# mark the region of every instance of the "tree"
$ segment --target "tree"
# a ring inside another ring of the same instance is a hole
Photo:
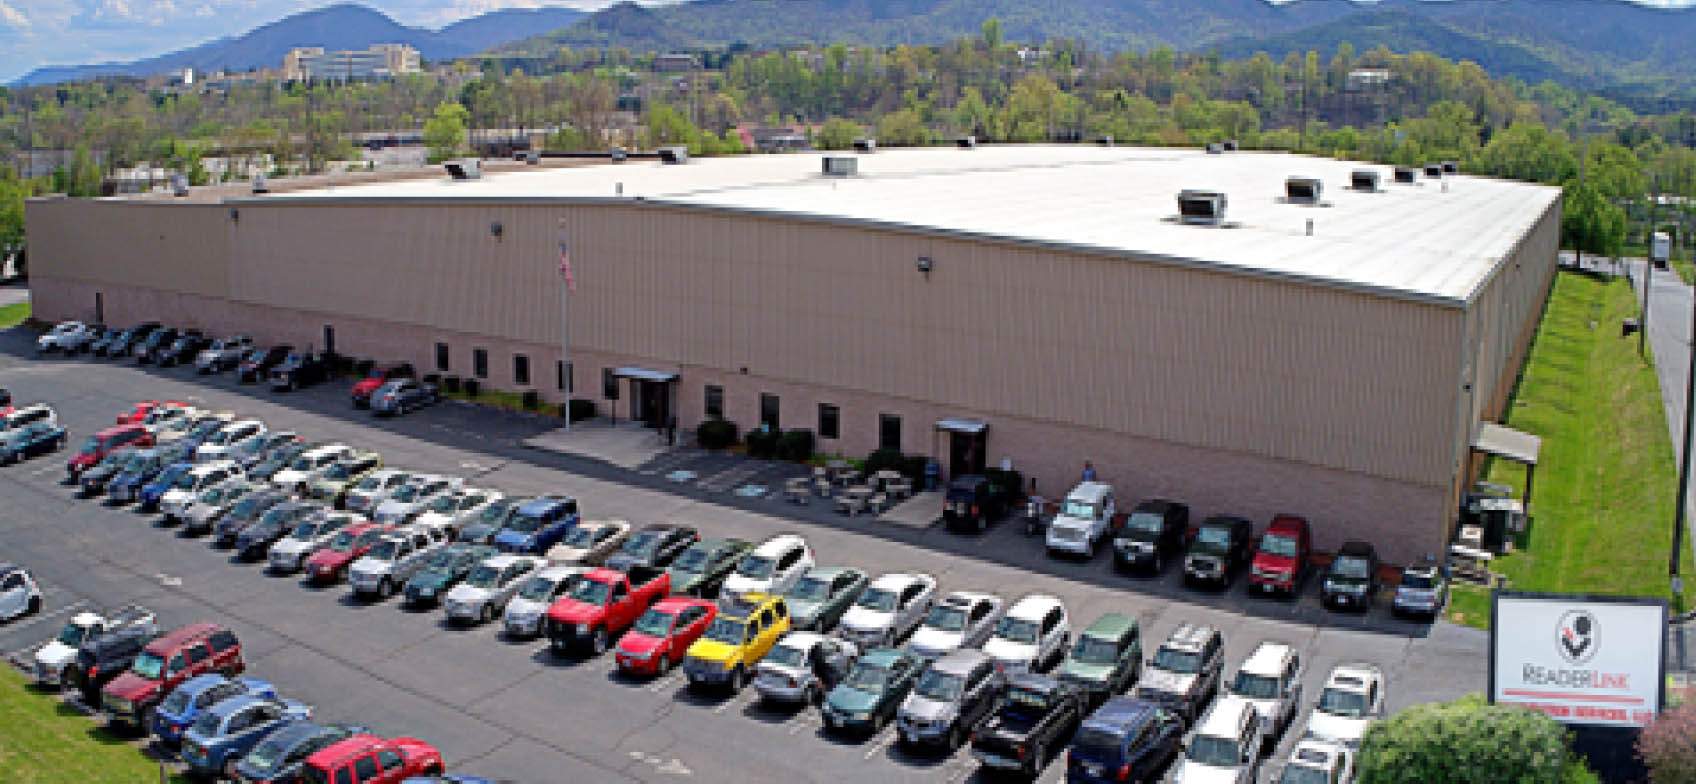
[[[444,101],[438,105],[432,118],[424,123],[423,136],[428,152],[430,162],[439,163],[462,153],[466,143],[469,112],[461,103]]]
[[[921,146],[930,143],[931,134],[916,110],[910,109],[902,109],[882,116],[878,124],[878,137],[881,142],[893,146]]]
[[[79,145],[74,152],[70,171],[67,194],[74,197],[96,197],[101,195],[102,177],[98,166],[86,145]]]
[[[863,136],[863,130],[857,123],[841,118],[832,118],[825,123],[819,131],[815,139],[816,145],[822,149],[829,150],[841,150],[850,148],[856,140]]]
[[[1553,183],[1563,182],[1575,175],[1577,170],[1577,159],[1567,139],[1539,124],[1517,123],[1493,136],[1480,153],[1478,163],[1480,170],[1487,174],[1536,182]]]
[[[1564,246],[1574,248],[1581,262],[1583,251],[1616,257],[1621,253],[1627,229],[1627,218],[1622,208],[1606,199],[1595,183],[1570,183],[1563,193],[1562,242]]]
[[[1664,712],[1645,728],[1638,739],[1637,750],[1648,767],[1652,784],[1687,784],[1696,780],[1696,704],[1686,704]]]
[[[1360,748],[1357,775],[1359,784],[1421,784],[1464,781],[1479,784],[1516,784],[1520,782],[1572,783],[1596,780],[1570,750],[1563,729],[1549,717],[1525,709],[1485,704],[1481,695],[1474,694],[1453,702],[1419,704],[1369,727]]]
[[[1002,24],[1000,18],[992,16],[984,21],[981,26],[982,39],[988,51],[992,53],[1000,49],[1003,41]]]

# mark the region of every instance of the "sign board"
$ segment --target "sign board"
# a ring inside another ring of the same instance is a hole
[[[1488,692],[1491,703],[1525,707],[1543,712],[1563,724],[1578,726],[1635,728],[1647,725],[1660,710],[1664,695],[1667,613],[1664,600],[1497,591],[1493,596]]]

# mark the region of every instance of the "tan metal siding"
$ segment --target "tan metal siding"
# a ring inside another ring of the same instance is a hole
[[[51,199],[30,201],[26,205],[27,230],[30,239],[32,274],[92,282],[106,282],[221,297],[227,295],[228,283],[224,261],[228,257],[231,224],[228,208],[216,205],[154,204],[113,201]]]

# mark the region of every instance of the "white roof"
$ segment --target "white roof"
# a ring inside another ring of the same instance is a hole
[[[1063,606],[1059,600],[1052,596],[1041,594],[1029,594],[1019,599],[1007,613],[1008,617],[1025,620],[1040,620],[1052,607]]]
[[[803,538],[795,534],[777,534],[766,540],[757,547],[753,554],[766,557],[775,557],[797,548],[804,548],[806,544]]]
[[[1113,492],[1113,486],[1104,482],[1082,482],[1075,486],[1068,494],[1066,498],[1070,500],[1075,499],[1088,504],[1093,504],[1101,502],[1105,496]]]
[[[893,227],[932,233],[994,239],[1367,289],[1398,296],[1454,303],[1468,298],[1558,197],[1559,188],[1461,175],[1395,185],[1389,167],[1273,152],[1238,152],[1210,155],[1195,149],[1041,145],[1007,145],[964,150],[945,148],[886,150],[860,157],[856,177],[822,176],[819,153],[696,159],[679,166],[650,161],[484,174],[481,179],[460,182],[441,177],[309,189],[234,200],[249,203],[312,200],[495,200],[549,202],[625,200]],[[1226,228],[1176,223],[1176,194],[1183,189],[1213,190],[1227,194]],[[1321,206],[1284,202],[1285,180],[1292,175],[1315,176],[1325,184]],[[1351,172],[1370,167],[1382,174],[1379,193],[1350,191]]]
[[[1197,735],[1205,735],[1215,737],[1236,738],[1244,711],[1254,711],[1253,702],[1235,695],[1223,695],[1209,710],[1196,731]]]
[[[914,583],[934,584],[934,580],[927,575],[908,573],[889,573],[881,576],[871,583],[869,587],[889,591],[899,591]]]
[[[1278,642],[1262,641],[1252,652],[1238,669],[1251,674],[1260,674],[1276,676],[1281,673],[1285,660],[1293,651],[1290,645]]]

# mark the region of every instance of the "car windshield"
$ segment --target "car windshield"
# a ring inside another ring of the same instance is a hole
[[[1073,649],[1071,656],[1074,661],[1085,664],[1098,664],[1102,665],[1114,663],[1119,654],[1118,647],[1114,641],[1085,635],[1079,638]]]
[[[426,568],[443,569],[451,567],[457,560],[465,555],[465,551],[452,548],[444,548],[433,553],[426,559],[425,564]]]
[[[1029,644],[1033,643],[1037,640],[1039,629],[1038,621],[1008,617],[1003,617],[999,623],[996,632],[996,636],[1015,642]]]
[[[346,553],[352,550],[356,539],[356,535],[348,531],[343,531],[335,536],[332,540],[329,546],[330,550],[340,553]]]
[[[353,476],[354,464],[350,463],[338,463],[333,465],[325,471],[323,479],[334,481],[343,481]]]
[[[1327,772],[1321,769],[1304,765],[1292,765],[1285,768],[1276,784],[1331,784],[1332,780]]]
[[[315,521],[304,521],[297,524],[291,534],[292,538],[303,540],[314,538],[317,534],[319,522]]]
[[[802,668],[806,666],[807,656],[804,649],[788,645],[780,645],[772,648],[765,658],[766,661],[775,665],[793,668]]]
[[[100,451],[103,443],[101,439],[97,436],[89,436],[84,442],[80,449],[80,454],[95,454]]]
[[[861,663],[856,665],[845,680],[846,685],[851,688],[875,694],[883,692],[890,678],[890,671],[885,667],[873,664]]]
[[[1235,767],[1241,764],[1242,757],[1236,743],[1229,739],[1204,735],[1197,735],[1192,740],[1187,750],[1187,759],[1198,764],[1216,767]]]
[[[207,712],[196,719],[192,726],[192,731],[204,737],[214,735],[217,731],[222,718],[215,713]]]
[[[1346,718],[1361,718],[1366,714],[1367,708],[1366,696],[1360,693],[1333,688],[1327,688],[1322,693],[1316,709],[1325,713]]]
[[[220,431],[225,424],[224,420],[212,419],[197,423],[191,430],[191,434],[197,436],[209,436]]]
[[[898,602],[898,594],[891,590],[880,588],[872,588],[864,593],[857,603],[858,606],[870,610],[881,612],[892,612],[896,609]]]
[[[385,478],[380,476],[369,476],[359,482],[355,485],[355,489],[363,491],[370,491],[380,489],[382,486]]]
[[[1231,535],[1229,527],[1221,525],[1211,525],[1200,528],[1195,544],[1196,551],[1206,554],[1223,555],[1229,551]]]
[[[156,458],[151,455],[138,453],[130,456],[123,466],[123,470],[127,472],[142,472],[155,462]]]
[[[771,578],[776,566],[776,560],[765,556],[751,554],[743,558],[738,568],[738,573],[744,577],[756,580],[765,580]]]
[[[1138,512],[1129,516],[1125,524],[1125,530],[1129,532],[1156,535],[1162,532],[1163,520],[1161,515],[1145,512]]]
[[[169,696],[161,703],[161,711],[180,716],[189,705],[190,695],[187,690],[180,688],[171,692]]]
[[[1428,590],[1435,587],[1435,581],[1431,575],[1421,573],[1409,572],[1403,575],[1401,581],[1401,587],[1418,590]]]
[[[269,773],[277,766],[289,748],[284,743],[271,739],[267,739],[256,746],[244,759],[244,765],[258,772]]]
[[[717,618],[705,633],[707,639],[730,645],[740,645],[746,640],[746,627],[743,619]]]
[[[299,471],[310,471],[316,466],[316,461],[314,457],[302,455],[290,462],[288,467],[292,470]]]
[[[919,678],[915,687],[915,693],[929,699],[942,702],[951,702],[957,699],[962,691],[964,680],[960,675],[941,672],[934,669],[927,669]]]
[[[232,518],[236,520],[248,519],[257,515],[262,509],[264,504],[270,500],[269,496],[258,495],[244,498],[236,503],[229,513]]]
[[[193,489],[197,483],[198,477],[191,473],[184,473],[172,484],[172,488],[186,490]]]
[[[1073,499],[1066,499],[1062,514],[1069,517],[1084,519],[1092,519],[1095,515],[1095,506],[1091,503]]]
[[[131,451],[127,450],[120,450],[108,454],[103,458],[98,465],[102,467],[115,467],[120,468],[130,462],[135,457]]]
[[[594,580],[582,580],[573,585],[569,594],[571,598],[577,601],[597,606],[605,604],[610,596],[613,588],[610,584]]]
[[[367,556],[376,560],[388,561],[394,559],[401,548],[402,542],[398,540],[389,539],[378,542],[367,554]]]
[[[557,581],[553,578],[538,576],[527,581],[518,593],[521,598],[535,602],[545,601],[552,597]]]
[[[802,601],[824,601],[830,596],[831,580],[812,577],[806,577],[799,581],[788,593],[789,598]]]
[[[156,680],[160,678],[165,663],[163,658],[153,653],[144,651],[134,659],[131,668],[132,672],[147,680]]]
[[[482,510],[476,517],[476,523],[499,526],[514,509],[514,502],[503,500],[493,502]]]
[[[472,587],[486,589],[496,587],[501,571],[499,568],[486,564],[481,564],[471,570],[464,583]]]
[[[65,625],[56,639],[60,643],[74,648],[80,645],[87,631],[86,628],[73,622]]]
[[[1270,676],[1239,671],[1231,685],[1230,690],[1233,694],[1249,699],[1260,700],[1273,699],[1277,697],[1279,689],[1278,679]]]
[[[633,536],[627,540],[621,549],[624,553],[637,556],[644,556],[657,547],[664,535],[661,531],[644,531]]]
[[[1297,554],[1297,542],[1295,538],[1287,535],[1277,534],[1267,534],[1262,539],[1260,548],[1262,552],[1277,556],[1294,558]]]
[[[1085,725],[1078,730],[1073,743],[1074,749],[1090,756],[1098,757],[1115,755],[1120,751],[1125,737],[1106,729]]]
[[[711,554],[707,548],[695,547],[684,552],[673,565],[674,569],[690,572],[702,572],[708,566]]]
[[[403,486],[393,494],[392,499],[398,501],[405,503],[409,503],[421,497],[425,488],[425,484],[409,484]]]
[[[1345,556],[1337,558],[1332,565],[1330,577],[1346,580],[1367,580],[1371,568],[1369,562],[1363,558]]]
[[[1153,664],[1157,669],[1179,674],[1193,674],[1199,672],[1201,663],[1201,656],[1199,652],[1182,650],[1166,647],[1161,647],[1156,654]]]
[[[507,530],[519,533],[530,533],[539,529],[542,523],[542,518],[523,514],[514,514],[506,526]]]
[[[457,512],[461,497],[453,495],[444,495],[435,499],[426,506],[426,510],[441,513],[450,513]]]
[[[567,534],[563,540],[563,544],[572,548],[588,548],[594,545],[597,532],[594,528],[580,527],[574,529]]]
[[[946,632],[959,632],[965,628],[967,617],[966,610],[961,607],[946,605],[936,605],[931,608],[924,622],[924,626]]]

